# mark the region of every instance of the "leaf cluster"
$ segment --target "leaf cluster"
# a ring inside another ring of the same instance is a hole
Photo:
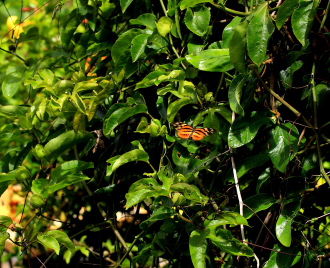
[[[30,256],[52,268],[49,260],[56,254],[58,263],[65,261],[69,268],[76,260],[103,266],[142,267],[235,267],[317,267],[327,263],[329,238],[328,197],[330,158],[327,148],[329,144],[329,52],[329,2],[321,0],[247,1],[170,0],[166,1],[116,0],[80,0],[57,3],[45,1],[20,24],[15,26],[3,37],[0,58],[2,62],[0,80],[2,90],[0,112],[0,195],[15,185],[21,187],[18,194],[29,200],[36,195],[40,202],[18,206],[16,213],[25,217],[12,228],[13,219],[7,215],[0,216],[0,254],[4,253],[6,240],[10,240]],[[185,122],[195,128],[205,127],[214,129],[214,133],[198,142],[191,139],[183,140],[176,136],[174,122]],[[39,244],[42,254],[49,254],[42,247],[54,250],[48,258],[32,253],[31,248]],[[9,17],[20,5],[3,2],[3,8]],[[9,238],[8,227],[16,233],[16,239]],[[55,231],[51,219],[60,222]]]

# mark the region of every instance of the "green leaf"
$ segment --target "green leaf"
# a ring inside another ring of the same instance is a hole
[[[130,22],[133,25],[141,25],[145,26],[150,29],[154,29],[156,26],[156,22],[155,24],[156,18],[157,17],[153,14],[149,13],[143,13],[145,14],[141,14],[137,19],[131,19]]]
[[[22,66],[18,66],[14,68],[10,68],[6,74],[4,81],[2,83],[2,92],[4,97],[8,99],[11,99],[17,92],[22,84],[24,80],[24,72],[26,68]]]
[[[257,9],[253,14],[251,21],[248,26],[247,39],[247,43],[248,53],[250,57],[255,64],[259,66],[265,59],[266,54],[269,40],[275,28],[275,27],[269,15],[268,2],[263,3],[265,4],[260,5]]]
[[[38,72],[40,76],[44,81],[45,83],[49,85],[53,85],[55,81],[55,76],[53,72],[51,70],[47,69],[42,69],[44,70],[39,70],[39,72]]]
[[[194,7],[194,6],[199,4],[202,3],[208,2],[212,2],[212,0],[184,0],[182,1],[181,1],[180,5],[180,9],[183,10],[187,8]]]
[[[93,200],[94,201],[98,202],[99,201],[108,201],[110,200],[114,202],[118,196],[118,191],[117,191],[119,187],[118,184],[112,184],[105,187],[100,188],[95,191],[91,197]]]
[[[132,42],[132,46],[131,53],[133,62],[137,61],[144,52],[147,44],[148,42],[148,37],[151,35],[149,34],[140,34],[133,38]]]
[[[175,183],[177,184],[172,184],[170,188],[172,192],[173,191],[174,191],[183,193],[185,198],[194,202],[205,204],[208,202],[208,197],[203,195],[197,187],[197,186],[185,183]]]
[[[86,81],[82,81],[75,84],[74,89],[73,93],[77,93],[85,90],[93,90],[98,87],[98,83],[94,82]]]
[[[49,141],[44,147],[44,148],[46,155],[46,160],[50,162],[54,161],[58,157],[64,152],[68,149],[73,147],[75,145],[80,143],[85,142],[93,138],[92,134],[79,132],[77,134],[72,130],[73,131],[68,131]]]
[[[259,112],[252,112],[250,115],[246,116],[242,116],[236,119],[232,125],[229,132],[228,137],[228,145],[234,148],[237,148],[242,146],[252,141],[257,134],[260,127],[265,124],[269,123],[269,119],[266,116]]]
[[[242,74],[239,74],[235,76],[230,85],[229,92],[228,90],[228,95],[230,107],[234,112],[243,116],[244,116],[244,111],[240,103],[241,103],[242,92],[244,87],[247,80],[247,76]]]
[[[4,106],[0,106],[0,115],[5,117],[8,118],[17,118],[21,116],[25,116],[29,110],[29,108],[24,106],[11,105],[8,105]]]
[[[279,217],[277,221],[275,231],[276,229],[276,236],[283,246],[290,247],[292,238],[291,235],[291,225],[293,221],[293,220],[298,213],[301,206],[301,202],[299,201],[295,201],[284,206],[284,208]]]
[[[296,8],[297,8],[299,4],[299,0],[290,0],[282,3],[280,6],[276,16],[276,25],[278,29],[281,29],[283,25],[286,21],[291,15]]]
[[[159,179],[162,183],[162,188],[167,189],[165,190],[170,190],[170,188],[174,181],[173,175],[173,171],[171,166],[170,165],[168,166],[163,166],[161,169],[157,174]]]
[[[85,114],[86,112],[86,106],[83,100],[77,92],[73,92],[75,93],[70,96],[70,97],[72,101],[72,102],[78,109],[82,114]]]
[[[206,251],[207,247],[206,238],[207,238],[206,233],[204,230],[195,230],[191,232],[189,242],[189,247],[190,253],[194,267],[197,268],[206,268]]]
[[[11,218],[7,216],[0,216],[0,234],[5,234],[7,230],[9,227],[13,222],[12,218]]]
[[[75,252],[75,246],[73,242],[70,239],[67,234],[62,231],[56,230],[50,230],[45,233],[45,235],[50,236],[56,239],[59,243],[64,245],[66,247],[73,253]]]
[[[243,214],[246,219],[248,219],[255,215],[257,212],[265,210],[272,206],[276,201],[276,199],[272,196],[268,194],[262,193],[264,194],[258,194],[250,197],[245,200],[244,199],[244,204],[246,204],[246,206],[244,206],[244,214]],[[240,209],[236,206],[235,211],[237,211]]]
[[[237,163],[236,168],[238,177],[240,178],[245,175],[248,171],[256,167],[260,166],[269,160],[268,155],[264,153],[259,153],[258,155],[252,156],[244,159]],[[231,169],[227,174],[227,180],[230,182],[234,182],[233,173]]]
[[[167,196],[170,194],[167,190],[159,189],[145,189],[147,188],[143,189],[127,193],[126,196],[127,201],[126,204],[126,209],[127,209],[147,199],[148,198],[155,198],[159,196]]]
[[[157,29],[160,35],[164,37],[170,32],[173,26],[173,21],[168,17],[164,16],[159,19],[159,20],[156,24]]]
[[[55,184],[49,185],[46,188],[49,194],[53,193],[68,186],[81,182],[85,180],[90,180],[90,178],[85,175],[81,174],[78,174],[74,175],[69,175],[67,176],[63,179],[59,181],[59,179]]]
[[[137,83],[135,90],[136,89],[150,87],[150,86],[155,85],[157,86],[162,83],[166,81],[182,81],[185,77],[185,73],[184,71],[180,69],[175,69],[177,70],[172,70],[168,72],[160,71],[156,71],[151,73],[144,78],[141,82]],[[173,94],[175,94],[174,91]]]
[[[121,166],[129,162],[137,161],[141,161],[146,162],[148,163],[149,159],[149,155],[144,151],[140,149],[136,149],[126,153],[115,159],[112,158],[106,161],[112,165],[108,168],[107,176],[109,176],[117,169]]]
[[[132,42],[133,39],[138,35],[142,33],[143,32],[139,29],[130,29],[119,36],[114,45],[112,46],[111,51],[112,58],[115,63],[117,63],[119,62],[122,55],[125,55],[126,50],[131,46]]]
[[[31,189],[34,194],[36,194],[40,195],[45,199],[47,199],[49,195],[48,191],[45,191],[45,188],[46,190],[50,181],[47,179],[36,179],[32,181],[32,185]]]
[[[290,162],[290,157],[297,152],[298,147],[299,133],[297,129],[294,125],[290,123],[281,124],[271,131],[269,156],[276,168],[281,172],[285,173],[287,164]]]
[[[77,15],[76,9],[71,12],[71,14],[67,15],[67,20],[62,23],[61,36],[61,40],[66,48],[67,47],[70,45],[73,36],[78,26],[80,25],[81,21],[76,17]]]
[[[209,220],[205,221],[205,227],[207,228],[211,228],[211,226],[219,226],[219,227],[224,225],[229,224],[232,226],[243,225],[249,226],[247,221],[245,217],[242,216],[238,213],[236,212],[224,211],[220,213],[216,213],[212,214],[212,217],[209,216],[208,219],[212,218],[213,216],[213,219],[208,222],[208,221]]]
[[[123,14],[130,5],[133,1],[134,0],[120,0],[120,4]]]
[[[223,31],[222,35],[222,39],[221,46],[223,48],[229,48],[231,40],[236,29],[240,23],[241,22],[241,18],[239,17],[235,17],[225,28]]]
[[[320,3],[320,0],[299,0],[299,7],[293,12],[292,17],[292,28],[295,35],[299,41],[303,46],[305,46],[307,38],[309,34],[314,21],[317,9]]]
[[[147,228],[149,224],[156,221],[163,220],[173,217],[175,214],[175,212],[173,208],[163,206],[161,207],[153,212],[153,213],[148,219],[141,223],[140,228],[145,231],[147,231]]]
[[[133,183],[130,187],[129,192],[137,191],[145,188],[146,189],[150,189],[163,188],[159,184],[156,179],[152,178],[143,178],[145,179],[141,179]]]
[[[209,49],[204,51],[203,51],[198,55],[188,55],[185,57],[187,61],[200,70],[204,71],[215,72],[225,72],[230,70],[234,68],[230,59],[229,53],[229,49]]]
[[[280,252],[277,256],[276,260],[278,267],[293,267],[299,262],[303,255],[299,250],[297,246],[293,247],[286,248],[282,247],[281,246],[279,250]]]
[[[13,173],[0,173],[0,182],[10,181],[14,181],[15,179],[15,172],[11,172]],[[1,234],[1,230],[0,232]]]
[[[298,70],[303,66],[303,62],[301,61],[297,61],[295,62],[285,70],[280,71],[280,76],[282,83],[283,86],[287,89],[291,88],[293,83],[293,79],[294,73]]]
[[[6,240],[10,238],[10,237],[9,233],[5,232],[6,233],[0,233],[0,257],[2,257],[3,253],[5,248]]]
[[[84,170],[89,169],[94,167],[94,165],[92,162],[88,162],[76,160],[71,160],[73,161],[68,161],[63,163],[57,167],[57,168],[52,171],[52,182],[54,182],[58,181],[59,178],[66,176],[69,174],[76,174]]]
[[[204,36],[208,31],[210,20],[211,15],[210,11],[206,6],[202,5],[199,6],[194,8],[193,10],[189,8],[187,9],[184,21],[188,29],[192,32],[199,36]]]
[[[278,252],[275,252],[280,250],[280,249],[278,245],[276,243],[273,248],[274,251],[272,251],[269,259],[265,264],[263,268],[280,268],[277,264],[276,260],[279,254],[282,254]]]
[[[154,85],[158,83],[159,79],[160,76],[165,75],[166,75],[166,72],[157,70],[157,71],[152,72],[147,75],[144,79],[136,84],[135,90],[142,88],[146,88]]]
[[[247,34],[248,22],[245,20],[235,28],[234,32],[231,39],[230,38],[229,50],[230,54],[230,58],[234,67],[240,72],[244,74],[248,73],[247,72],[246,61],[246,54],[247,40],[246,36]]]
[[[168,108],[167,113],[167,118],[170,123],[173,123],[176,115],[181,108],[189,104],[193,104],[196,102],[190,98],[183,98],[181,99],[180,99],[171,103]]]
[[[124,107],[120,108],[112,113],[109,117],[106,116],[104,124],[104,130],[103,128],[104,135],[108,136],[109,135],[113,132],[115,128],[129,118],[137,114],[142,113],[146,113],[148,110],[147,106],[143,104],[138,104],[132,107]]]
[[[233,236],[231,232],[228,230],[213,228],[207,228],[207,238],[211,239],[212,243],[214,244],[218,247],[225,252],[239,256],[247,256],[252,257],[254,254],[253,250],[245,244],[241,242]]]
[[[59,256],[60,246],[57,240],[53,237],[46,234],[39,234],[37,237],[37,241],[43,245],[44,246],[48,248],[54,249],[55,253]]]

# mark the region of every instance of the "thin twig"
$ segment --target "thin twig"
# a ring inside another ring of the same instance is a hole
[[[228,147],[230,148],[230,156],[232,165],[233,173],[235,184],[239,205],[240,215],[244,217],[244,210],[243,206],[244,206],[240,190],[239,185],[238,176],[237,172],[236,165],[233,154],[234,154],[233,148],[232,147]],[[240,227],[241,231],[241,235],[243,242],[245,242],[244,225],[241,224]],[[235,113],[233,110],[232,115],[232,122],[236,121],[235,120]]]
[[[317,130],[318,130],[318,124],[317,105],[317,96],[316,92],[314,76],[315,70],[315,60],[312,67],[312,74],[311,85],[313,101],[313,107],[314,129]],[[320,171],[322,175],[329,185],[330,185],[330,180],[324,169],[322,157],[320,141],[319,133],[316,130],[315,132],[316,138],[317,152],[319,165]]]
[[[325,14],[322,20],[322,22],[320,26],[320,30],[324,28],[325,24],[326,21],[330,10],[330,1],[328,1],[328,4],[326,9]]]

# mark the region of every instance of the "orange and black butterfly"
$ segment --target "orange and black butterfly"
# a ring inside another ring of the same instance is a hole
[[[178,132],[178,136],[183,139],[191,139],[195,141],[200,141],[204,139],[206,137],[214,133],[215,131],[215,129],[211,128],[195,128],[185,123],[181,122],[177,122],[173,124],[173,125]]]

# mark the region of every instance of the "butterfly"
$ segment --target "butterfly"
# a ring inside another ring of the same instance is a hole
[[[204,139],[206,137],[214,133],[215,131],[215,129],[211,128],[195,128],[185,123],[181,122],[177,122],[173,124],[173,125],[178,132],[178,136],[183,139],[191,139],[195,141],[200,141]]]

